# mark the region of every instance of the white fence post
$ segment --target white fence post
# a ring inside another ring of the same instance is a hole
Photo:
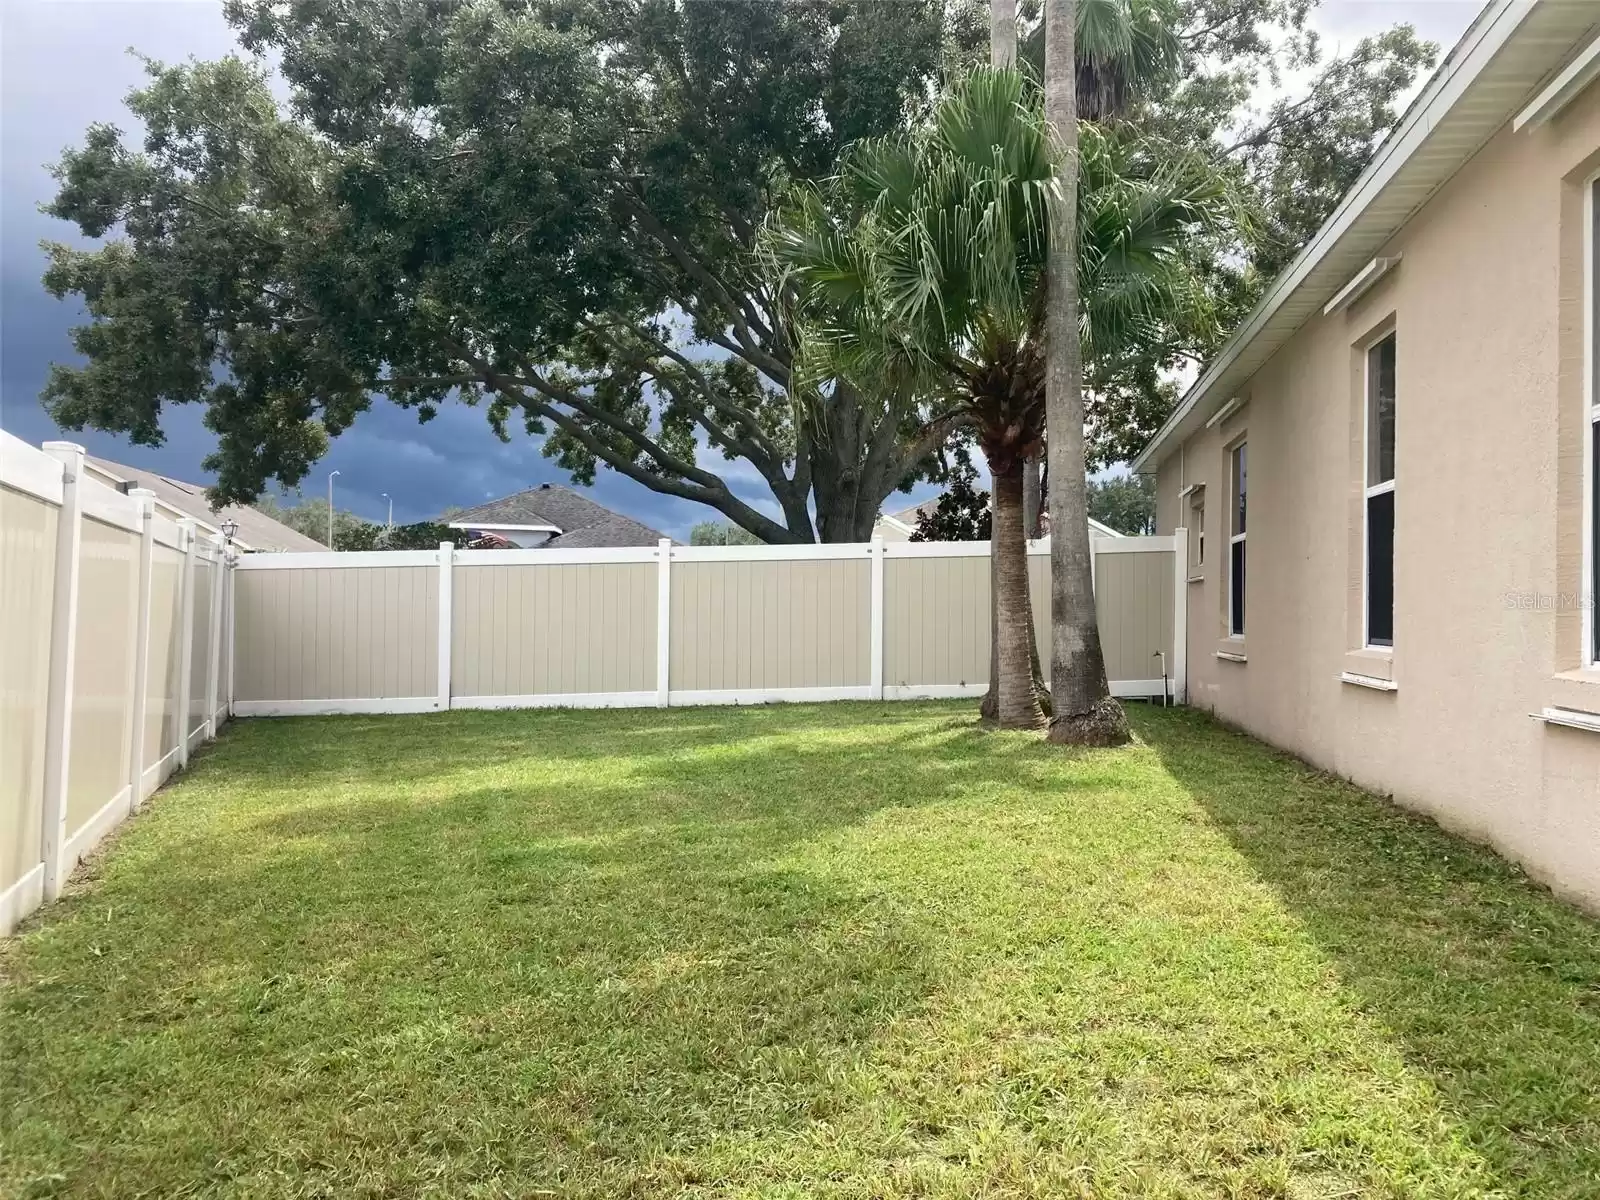
[[[180,769],[187,766],[189,755],[189,738],[191,729],[193,632],[195,561],[197,534],[196,522],[191,518],[183,518],[177,522],[182,534],[184,557],[180,575],[180,589],[181,597],[179,617],[180,645],[180,667],[177,703],[178,745],[178,764]]]
[[[45,870],[43,896],[47,902],[59,897],[70,865],[65,862],[68,788],[76,647],[76,627],[81,559],[82,485],[85,450],[74,443],[55,441],[43,443],[43,450],[61,462],[63,471],[63,496],[58,518],[43,771],[43,828],[41,854]]]
[[[882,535],[874,535],[869,543],[870,565],[870,642],[871,650],[870,683],[872,700],[882,700],[884,696],[885,547]]]
[[[1173,679],[1174,697],[1179,704],[1187,703],[1187,595],[1189,571],[1187,529],[1180,525],[1174,531],[1174,636],[1173,640],[1174,650]]]
[[[228,667],[227,674],[228,682],[226,699],[228,719],[234,716],[236,648],[236,555],[230,549],[226,557],[225,576],[227,581],[226,600],[226,654]]]
[[[656,677],[657,707],[668,707],[670,700],[669,680],[670,666],[671,587],[670,576],[671,550],[672,544],[670,539],[663,538],[658,541],[657,650]]]
[[[149,650],[153,582],[154,512],[155,493],[149,489],[133,489],[128,495],[139,505],[140,539],[137,580],[134,681],[129,771],[130,795],[130,812],[139,810],[143,799],[144,747],[148,708]]]
[[[220,534],[209,537],[213,553],[213,561],[211,574],[208,653],[205,699],[206,709],[205,740],[213,739],[217,733],[216,714],[219,703],[218,697],[220,676],[221,631],[225,581],[225,540]]]
[[[451,708],[452,698],[451,676],[452,667],[453,605],[453,565],[455,546],[453,542],[443,541],[439,544],[439,591],[437,603],[438,620],[437,677],[437,709],[446,712]]]

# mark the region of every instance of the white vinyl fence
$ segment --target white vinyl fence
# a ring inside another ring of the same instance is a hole
[[[668,706],[798,701],[938,698],[982,695],[990,662],[988,543],[888,543],[698,548],[662,543],[653,548],[382,552],[251,555],[238,562],[233,713],[240,716],[437,711],[456,708]],[[1185,696],[1185,534],[1172,537],[1092,538],[1099,625],[1113,692],[1120,696]],[[1030,546],[1030,583],[1042,662],[1050,659],[1048,542]]]
[[[0,430],[0,852],[0,936],[45,899],[54,899],[77,862],[188,758],[191,748],[211,737],[228,712],[231,576],[220,536],[202,537],[194,520],[174,521],[156,513],[153,493],[135,488],[126,494],[87,473],[81,446],[49,442],[42,451]]]

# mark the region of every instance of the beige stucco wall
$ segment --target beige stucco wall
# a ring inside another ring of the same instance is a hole
[[[18,881],[41,860],[43,761],[58,507],[33,497],[0,486],[0,893]]]
[[[1575,604],[1558,613],[1519,599],[1579,593],[1583,328],[1582,189],[1600,157],[1600,91],[1593,89],[1549,127],[1516,133],[1507,127],[1427,203],[1381,253],[1403,255],[1400,266],[1346,311],[1310,320],[1240,391],[1243,409],[1169,453],[1159,469],[1159,530],[1191,520],[1178,495],[1185,484],[1206,484],[1207,564],[1188,591],[1190,699],[1314,762],[1491,843],[1567,894],[1600,906],[1600,736],[1547,725],[1528,716],[1551,703],[1600,712],[1600,682],[1559,677],[1578,667],[1580,618]],[[1392,321],[1398,340],[1395,644],[1391,659],[1361,651],[1361,348]],[[1223,643],[1227,447],[1241,436],[1249,445],[1248,632],[1241,646]],[[1399,690],[1387,693],[1340,683],[1341,671],[1392,676]],[[1246,653],[1243,665],[1217,659],[1219,648]]]
[[[437,696],[438,668],[438,568],[429,566],[315,568],[288,570],[238,570],[235,579],[235,699],[242,701],[283,701]]]
[[[674,562],[671,569],[671,610],[669,676],[672,690],[762,689],[864,685],[870,682],[869,563],[864,558],[845,560],[751,560],[727,562]]]
[[[82,523],[67,792],[67,835],[72,837],[128,784],[136,637],[139,538],[131,532],[86,518]]]
[[[652,563],[537,564],[457,566],[453,573],[451,688],[459,696],[566,695],[654,690],[656,670],[657,567]]]

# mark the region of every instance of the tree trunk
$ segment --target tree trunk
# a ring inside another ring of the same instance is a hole
[[[1040,520],[1042,504],[1041,463],[1038,458],[1030,458],[1023,463],[1023,507],[1025,536],[1030,539],[1036,539],[1041,536]]]
[[[990,0],[991,31],[991,64],[998,67],[1008,67],[1014,65],[1016,57],[1017,24],[1016,19],[1016,0]]]
[[[1022,522],[1022,463],[1018,459],[993,475],[994,610],[997,618],[997,724],[1006,729],[1038,729],[1045,719],[1034,688],[1032,648],[1033,644],[1025,543]]]
[[[1078,326],[1077,231],[1078,146],[1075,47],[1075,0],[1045,0],[1045,116],[1063,156],[1060,171],[1062,202],[1052,208],[1046,325],[1046,434],[1051,522],[1052,632],[1052,717],[1048,736],[1052,742],[1083,745],[1118,745],[1130,740],[1126,714],[1109,692],[1094,604],[1088,528],[1081,348]]]

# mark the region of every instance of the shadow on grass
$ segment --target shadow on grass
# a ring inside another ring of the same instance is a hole
[[[885,1023],[909,1016],[938,985],[919,936],[886,905],[790,860],[792,847],[889,807],[918,804],[1014,773],[1016,765],[961,722],[930,734],[927,720],[853,740],[851,720],[814,710],[753,710],[707,722],[701,714],[476,714],[460,718],[248,723],[230,731],[185,777],[185,806],[131,837],[75,913],[72,901],[52,912],[9,997],[8,1041],[29,1048],[29,1064],[6,1071],[15,1161],[67,1164],[74,1189],[112,1195],[131,1186],[271,1189],[280,1176],[307,1190],[373,1176],[394,1195],[424,1188],[423,1172],[445,1170],[461,1195],[483,1180],[554,1189],[581,1177],[584,1194],[668,1193],[695,1180],[672,1176],[706,1142],[751,1139],[804,1122],[826,1122],[850,1100],[837,1083]],[[926,752],[890,778],[884,763],[920,742]],[[78,922],[116,920],[102,938]],[[51,978],[28,974],[47,960]]]
[[[1600,930],[1594,921],[1551,896],[1493,853],[1449,835],[1431,822],[1283,755],[1262,756],[1258,742],[1225,731],[1196,711],[1134,709],[1135,728],[1332,959],[1362,1009],[1395,1035],[1411,1069],[1425,1073],[1469,1140],[1510,1194],[1570,1198],[1600,1196]]]

